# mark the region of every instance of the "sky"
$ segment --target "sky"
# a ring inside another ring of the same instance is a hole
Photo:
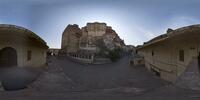
[[[12,24],[24,27],[34,32],[39,36],[45,40],[50,48],[61,48],[61,40],[62,34],[64,30],[68,24],[78,24],[80,28],[86,25],[87,22],[105,22],[108,26],[112,26],[113,28],[124,41],[128,45],[140,45],[156,36],[160,35],[165,33],[168,28],[176,29],[185,26],[196,24],[200,24],[200,12],[199,14],[200,6],[200,0],[0,0],[0,24]]]

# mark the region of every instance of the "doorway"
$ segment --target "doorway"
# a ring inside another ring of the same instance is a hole
[[[17,66],[17,53],[15,49],[10,47],[7,47],[0,50],[0,67],[10,67]]]
[[[199,73],[200,71],[200,53],[199,51],[198,58],[198,63]]]

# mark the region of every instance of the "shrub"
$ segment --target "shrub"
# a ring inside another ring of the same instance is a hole
[[[121,49],[115,49],[111,51],[109,51],[109,55],[108,56],[112,62],[114,62],[118,61],[121,57]]]

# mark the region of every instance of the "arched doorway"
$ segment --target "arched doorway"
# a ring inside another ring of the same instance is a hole
[[[17,66],[17,53],[15,49],[10,47],[7,47],[0,50],[0,67],[8,67]]]
[[[200,53],[199,51],[198,58],[198,63],[199,73],[200,71]]]

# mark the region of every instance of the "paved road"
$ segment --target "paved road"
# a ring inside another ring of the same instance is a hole
[[[129,57],[122,58],[119,62],[102,65],[83,65],[75,63],[63,58],[58,58],[52,57],[49,59],[49,68],[32,86],[25,90],[10,92],[0,92],[0,98],[3,100],[36,100],[34,99],[43,100],[200,100],[200,91],[195,91],[178,88],[178,87],[171,85],[148,72],[143,66],[129,66],[128,61]]]
[[[138,66],[132,67],[134,66],[129,66],[129,57],[123,57],[119,62],[101,65],[83,65],[74,63],[69,61],[65,59],[59,60],[58,62],[62,67],[67,75],[68,76],[76,83],[76,85],[82,86],[86,88],[93,89],[102,89],[109,88],[128,87],[147,88],[153,88],[162,86],[166,83],[162,80],[161,80],[150,73],[143,67],[145,66]]]

